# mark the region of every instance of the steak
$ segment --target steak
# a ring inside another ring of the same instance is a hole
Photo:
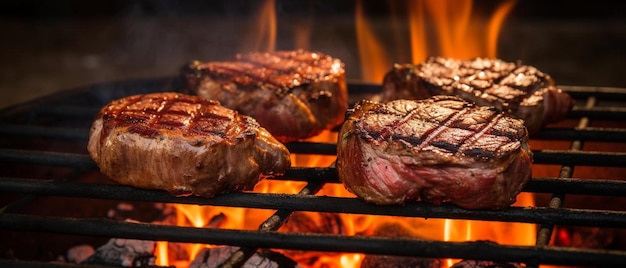
[[[211,197],[218,193],[251,189],[260,179],[284,173],[290,167],[290,157],[287,148],[262,127],[252,118],[238,113],[222,106],[216,101],[210,101],[194,96],[168,92],[129,96],[113,101],[101,109],[91,127],[88,148],[89,154],[103,173],[116,182],[140,188],[165,190],[175,195],[195,195]]]
[[[183,67],[182,74],[186,83],[185,89],[191,94],[195,94],[203,98],[217,100],[224,106],[254,118],[280,141],[286,142],[309,138],[341,124],[348,105],[344,65],[342,61],[321,53],[297,50],[260,53],[238,54],[233,61],[195,62]]]
[[[476,58],[468,60],[462,60],[440,57],[432,57],[419,65],[407,64],[396,64],[384,77],[383,86],[382,101],[389,101],[395,99],[422,99],[437,95],[453,95],[482,106],[492,106],[524,121],[530,135],[537,133],[546,125],[563,119],[575,104],[571,96],[556,86],[554,80],[547,74],[532,66],[495,59],[487,58]]]
[[[402,204],[410,200],[420,200],[435,204],[450,202],[467,209],[502,209],[515,202],[517,195],[531,178],[532,153],[529,149],[527,131],[521,120],[513,118],[491,107],[478,106],[454,96],[436,96],[425,100],[395,100],[384,104],[365,100],[358,102],[347,112],[346,119],[339,132],[337,166],[339,178],[348,190],[369,202],[379,204]]]

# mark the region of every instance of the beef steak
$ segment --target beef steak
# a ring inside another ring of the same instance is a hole
[[[575,102],[567,93],[556,87],[553,79],[547,74],[532,66],[490,58],[478,58],[463,60],[441,57],[432,57],[420,64],[396,64],[385,76],[383,83],[382,101],[387,101],[395,99],[422,99],[437,95],[453,95],[482,106],[492,106],[501,111],[509,113],[515,117],[524,120],[526,127],[531,135],[540,131],[545,125],[563,119],[571,109]]]
[[[339,131],[337,167],[339,177],[348,190],[369,202],[380,204],[401,204],[409,200],[420,200],[436,204],[450,202],[467,209],[501,209],[515,202],[517,195],[531,178],[531,162],[532,154],[528,146],[528,135],[522,121],[511,117],[490,107],[478,106],[453,96],[436,96],[425,100],[397,100],[382,104],[366,100],[359,102],[348,111],[346,120]]]
[[[238,54],[233,61],[193,62],[183,68],[182,74],[186,83],[186,91],[207,99],[218,100],[222,105],[254,118],[274,136],[282,142],[287,142],[312,137],[327,129],[335,128],[343,121],[345,111],[348,107],[344,65],[342,61],[322,53],[294,50],[295,51],[259,52]]]
[[[263,177],[283,174],[290,167],[290,159],[288,150],[253,119],[221,106],[217,102],[177,93],[154,93],[130,96],[113,101],[101,109],[91,128],[88,146],[89,154],[98,165],[103,173],[116,182],[140,188],[165,190],[176,195],[197,195],[211,197],[218,193],[239,190],[251,189]]]

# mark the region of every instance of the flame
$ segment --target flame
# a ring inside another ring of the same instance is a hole
[[[408,9],[409,13],[409,29],[411,49],[411,55],[412,63],[419,63],[427,58],[427,45],[425,41],[426,31],[426,27],[424,19],[425,8],[423,1],[416,1],[411,3]]]
[[[357,37],[358,49],[361,60],[360,66],[361,66],[362,77],[363,81],[376,82],[382,81],[382,78],[391,66],[388,60],[389,59],[383,45],[378,40],[375,36],[373,31],[366,18],[361,1],[357,0],[356,3],[356,11],[355,22]]]
[[[366,18],[361,1],[356,1],[356,28],[362,80],[372,82],[381,82],[385,73],[391,68],[389,60],[393,58],[417,64],[427,59],[429,55],[436,55],[464,59],[475,57],[497,57],[497,44],[499,32],[507,16],[514,7],[516,0],[505,0],[500,2],[488,19],[475,13],[472,0],[445,1],[437,0],[418,0],[403,2],[406,6],[408,36],[410,44],[410,59],[406,59],[400,45],[396,44],[393,55],[388,55],[384,45],[377,38],[373,29]],[[399,32],[401,27],[397,26],[397,18],[398,8],[392,7],[395,12],[392,16],[392,28]],[[402,38],[395,38],[396,42]]]
[[[248,41],[244,43],[242,51],[267,51],[269,52],[276,50],[277,22],[275,5],[275,0],[265,0],[261,6],[257,14],[255,23],[248,36]]]
[[[381,42],[369,21],[361,0],[357,0],[355,10],[355,26],[362,79],[371,82],[380,82],[385,73],[389,70],[393,59],[403,59],[410,53],[409,62],[418,63],[435,54],[451,57],[466,58],[479,56],[496,57],[498,33],[506,17],[517,0],[503,0],[488,19],[475,16],[472,0],[446,1],[431,0],[401,1],[391,1],[393,38],[395,45],[391,51]],[[444,219],[431,219],[351,214],[335,214],[331,216],[312,212],[297,212],[279,231],[287,229],[314,228],[313,232],[328,232],[351,236],[356,235],[396,236],[413,237],[432,240],[455,241],[488,240],[505,245],[534,245],[536,228],[533,224]],[[200,228],[215,228],[256,230],[274,211],[243,208],[169,204],[176,211],[174,224],[181,226],[192,226]],[[266,0],[261,5],[248,41],[241,51],[274,51],[276,47],[277,24],[275,0]],[[187,244],[181,246],[184,254],[172,253],[172,243],[157,242],[157,264],[163,266],[174,265],[185,268],[202,248],[212,246]],[[319,253],[311,265],[307,262],[307,267],[358,267],[366,256],[362,254],[346,253]],[[263,180],[256,185],[254,192],[269,193],[297,194],[306,184],[305,182],[269,180]],[[291,154],[291,160],[294,167],[326,167],[332,165],[337,156]],[[310,45],[312,17],[308,16],[294,26],[294,48],[308,49]],[[344,197],[356,197],[341,184],[328,183],[316,195]],[[336,142],[337,132],[326,131],[308,141],[315,142]],[[515,206],[532,206],[534,202],[532,194],[521,193]],[[281,251],[286,255],[295,259],[308,258],[297,252]],[[314,226],[297,226],[298,218],[304,219]],[[450,266],[458,260],[442,260],[442,265]],[[406,9],[407,19],[402,21],[398,15]],[[408,35],[408,47],[400,44]],[[323,226],[325,222],[332,222],[340,226]],[[410,48],[407,52],[402,48]]]

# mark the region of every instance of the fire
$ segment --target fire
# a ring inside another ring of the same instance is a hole
[[[402,41],[402,28],[409,41],[409,51],[402,51],[403,46],[397,43],[392,51],[378,38],[369,21],[362,2],[357,0],[355,12],[355,25],[360,61],[362,80],[378,83],[391,66],[393,59],[403,59],[405,54],[410,54],[408,61],[418,63],[435,54],[451,57],[466,58],[479,56],[496,57],[498,33],[504,20],[515,4],[515,0],[502,0],[488,20],[474,15],[471,0],[455,1],[424,0],[412,1],[390,1],[390,4],[407,4],[401,7],[393,6],[392,11],[406,10],[407,20],[400,20],[397,14],[391,14],[396,43]],[[531,224],[442,219],[431,219],[345,214],[326,215],[322,213],[298,212],[279,231],[313,228],[307,231],[337,233],[347,235],[405,236],[444,241],[465,241],[486,240],[509,245],[534,245],[536,227]],[[256,230],[262,222],[271,215],[273,211],[255,209],[186,205],[171,205],[176,211],[176,225],[185,226]],[[256,23],[243,50],[274,51],[276,46],[277,23],[275,0],[265,0],[260,7]],[[171,252],[172,245],[159,241],[157,248],[157,265],[184,267],[188,265],[205,245],[184,245],[185,253],[183,258]],[[366,255],[360,254],[319,253],[310,267],[359,267]],[[254,192],[295,194],[305,186],[305,182],[263,180],[255,187]],[[305,167],[327,167],[334,163],[336,156],[302,155],[292,154],[292,166]],[[308,49],[313,18],[307,17],[302,24],[295,25],[294,42],[297,48]],[[355,197],[340,184],[326,184],[317,195]],[[336,142],[337,132],[327,131],[309,140],[313,142]],[[532,194],[519,194],[516,206],[532,206],[534,202]],[[313,222],[315,226],[297,226],[298,218],[307,219],[307,223]],[[449,268],[456,260],[443,260],[441,264]],[[295,259],[306,257],[284,251],[286,255]],[[322,226],[329,222],[337,226]]]
[[[359,49],[359,55],[361,56],[362,80],[372,82],[381,82],[384,75],[391,67],[388,61],[391,57],[407,62],[418,63],[423,61],[430,55],[437,55],[456,58],[487,57],[496,57],[498,35],[505,18],[515,5],[516,0],[506,0],[501,2],[487,20],[473,12],[473,0],[450,1],[430,0],[403,1],[406,5],[407,25],[410,47],[411,59],[405,59],[403,50],[397,44],[394,48],[395,55],[387,55],[383,45],[378,42],[372,27],[368,25],[366,17],[361,2],[357,0],[356,15],[356,27]],[[391,17],[396,17],[400,15],[393,13]]]
[[[356,3],[356,18],[355,22],[356,28],[359,55],[361,56],[362,62],[360,63],[363,81],[376,82],[380,81],[390,64],[388,61],[388,57],[383,46],[374,35],[372,28],[365,17],[361,1],[359,0]]]

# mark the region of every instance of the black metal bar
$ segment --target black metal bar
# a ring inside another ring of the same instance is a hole
[[[82,154],[51,152],[7,149],[0,149],[0,161],[34,164],[58,166],[84,169],[82,170],[93,169],[97,167],[95,163],[88,155]]]
[[[626,228],[626,211],[585,210],[581,209],[549,209],[537,207],[524,208],[514,207],[502,210],[467,210],[448,204],[438,206],[419,202],[409,202],[403,205],[393,205],[385,206],[366,203],[362,200],[357,198],[322,196],[303,196],[284,194],[240,193],[231,193],[208,198],[194,196],[184,197],[176,197],[164,191],[156,191],[144,190],[118,185],[92,184],[88,187],[80,183],[43,181],[3,178],[0,187],[0,191],[89,198],[134,201],[143,201],[222,206],[267,209],[283,209],[297,211],[306,211],[380,215],[433,218],[466,219],[494,221],[536,223],[549,223],[569,225]]]
[[[571,140],[592,141],[619,142],[626,142],[626,129],[614,128],[586,128],[582,129],[562,128],[546,128],[532,137],[532,139],[559,140],[566,140],[573,141]]]
[[[594,96],[597,98],[604,98],[614,100],[626,100],[626,88],[608,87],[599,87],[577,86],[571,86],[565,85],[560,87],[573,97],[576,98],[586,98],[590,96]]]
[[[291,153],[302,154],[308,154],[329,155],[336,155],[336,143],[330,143],[308,142],[292,142],[285,144],[288,149]]]
[[[65,105],[46,105],[48,106],[35,107],[34,110],[39,116],[48,117],[60,117],[64,119],[70,119],[77,120],[75,119],[86,120],[93,120],[99,111],[101,107],[93,106],[87,106]]]
[[[507,246],[485,241],[467,242],[447,242],[402,238],[368,237],[319,234],[265,232],[169,226],[144,223],[122,222],[98,219],[87,219],[44,217],[21,215],[0,214],[0,228],[18,231],[47,232],[91,236],[111,237],[146,240],[227,245],[237,246],[243,244],[259,248],[275,248],[301,250],[343,252],[355,252],[385,255],[469,259],[480,260],[484,259],[524,263],[529,261],[546,264],[583,265],[593,265],[619,267],[626,265],[626,251],[615,251],[553,247]]]
[[[112,268],[112,266],[99,265],[87,264],[61,263],[63,262],[43,262],[23,260],[14,260],[0,259],[0,267],[23,268]],[[155,266],[149,268],[159,268]]]
[[[570,112],[569,111],[568,117],[581,117],[598,118],[607,120],[611,119],[618,120],[626,118],[626,107],[597,107],[589,108],[574,106]]]
[[[626,196],[626,181],[608,180],[595,180],[573,179],[551,178],[533,178],[526,186],[523,190],[528,192],[543,193],[577,194],[588,195],[617,196]]]
[[[89,137],[89,129],[84,129],[66,128],[45,126],[27,125],[12,125],[2,124],[0,127],[0,136],[4,136],[22,138],[49,138],[61,140],[80,141],[87,141]]]
[[[584,151],[545,150],[533,150],[533,164],[554,164],[572,166],[591,166],[614,167],[626,167],[626,153],[622,152],[606,152]]]

